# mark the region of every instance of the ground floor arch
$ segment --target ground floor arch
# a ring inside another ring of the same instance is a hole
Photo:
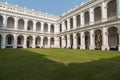
[[[32,36],[28,36],[27,39],[27,45],[26,43],[27,47],[28,48],[32,48],[32,42],[33,44],[32,40],[33,42],[33,37]]]
[[[88,31],[84,33],[85,37],[85,49],[89,49],[90,45],[90,33]]]
[[[36,48],[40,48],[41,44],[40,45],[41,41],[41,37],[37,36],[35,40],[35,42]]]
[[[45,37],[44,36],[43,43],[44,48],[48,48],[48,39],[49,38]]]
[[[110,50],[118,50],[119,39],[118,35],[119,37],[118,30],[116,27],[111,27],[109,28],[108,29],[108,43]]]
[[[54,48],[55,41],[54,38],[51,38],[50,41],[50,48]]]
[[[17,37],[17,48],[23,48],[24,38],[24,36],[20,35]]]
[[[13,48],[14,42],[14,36],[11,34],[7,34],[6,37],[6,48]]]
[[[95,33],[95,49],[97,50],[101,50],[102,48],[102,31],[100,29],[96,29],[98,30],[95,30],[94,35]]]

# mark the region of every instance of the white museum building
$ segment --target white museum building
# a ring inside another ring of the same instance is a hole
[[[1,49],[10,48],[64,48],[79,49],[84,50],[82,49],[95,50],[115,50],[120,51],[120,0],[87,0],[86,2],[82,3],[74,8],[69,10],[61,15],[62,16],[57,16],[50,14],[28,9],[24,7],[25,8],[19,7],[19,6],[1,2],[0,5],[0,47]]]

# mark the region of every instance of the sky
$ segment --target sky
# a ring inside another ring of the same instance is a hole
[[[6,2],[13,5],[17,5],[21,7],[25,7],[29,9],[33,9],[37,11],[42,11],[42,12],[51,14],[59,16],[63,14],[63,13],[68,11],[69,9],[73,8],[78,5],[80,5],[81,2],[85,2],[87,0],[0,0],[0,2]]]

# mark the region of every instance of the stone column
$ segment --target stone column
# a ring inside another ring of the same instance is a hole
[[[32,44],[32,48],[35,48],[37,46],[35,44],[36,38],[37,37],[33,36],[33,38],[32,42],[33,40]]]
[[[68,27],[67,25],[68,29],[67,29],[69,32],[70,28],[70,19],[67,19],[67,23]]]
[[[120,30],[118,36],[119,42],[118,47],[118,51],[120,51]]]
[[[41,31],[43,34],[44,30],[44,24],[45,23],[41,22]]]
[[[67,35],[67,48],[70,48],[70,35]]]
[[[41,42],[40,45],[42,49],[43,47],[43,41],[44,37],[42,35],[41,37]]]
[[[80,19],[81,23],[81,27],[84,27],[84,13],[82,11],[81,13],[80,16],[81,14]]]
[[[102,22],[107,21],[107,1],[103,1],[105,2],[102,2]]]
[[[73,35],[73,48],[76,49],[77,49],[77,36],[75,32]]]
[[[73,29],[76,29],[77,28],[76,21],[76,16],[73,16]]]
[[[51,33],[51,25],[52,24],[48,23],[48,33]]]
[[[25,19],[24,22],[25,23],[24,30],[27,31],[28,25],[28,19]]]
[[[7,28],[7,16],[5,15],[3,15],[3,28]]]
[[[59,44],[60,46],[60,42],[59,37],[55,37],[55,48],[60,48]]]
[[[93,25],[94,23],[94,12],[93,8],[90,8],[90,25]]]
[[[4,49],[6,48],[6,43],[5,45],[6,39],[6,34],[4,33],[2,33],[2,37],[1,48]]]
[[[119,19],[120,17],[120,0],[117,0],[117,13]]]
[[[18,28],[18,18],[16,17],[13,19],[15,20],[14,25],[14,29],[17,30]]]
[[[95,37],[94,30],[91,30],[90,33],[90,50],[94,50],[95,48]]]
[[[55,34],[58,34],[60,30],[59,31],[60,27],[59,29],[59,24],[56,24],[55,27]]]
[[[81,50],[85,49],[85,36],[84,32],[79,33],[81,34],[80,38],[81,36],[81,44],[80,48]]]
[[[103,38],[102,42],[103,40],[102,50],[109,50],[108,39],[108,28],[106,27],[103,28],[103,34],[102,32],[103,36],[102,40]]]
[[[36,31],[36,21],[34,19],[33,24],[33,31],[37,32]]]
[[[51,47],[51,43],[50,45],[51,41],[51,39],[50,41],[51,37],[48,37],[48,47],[49,49]]]
[[[65,23],[66,22],[62,21],[62,32],[66,31],[65,30]]]
[[[13,48],[17,48],[17,35],[16,34],[12,35],[14,36],[13,47]]]
[[[23,48],[27,48],[27,35],[24,35],[24,37]]]
[[[62,35],[62,48],[65,48],[65,43],[66,45],[65,39],[64,35],[63,37]]]

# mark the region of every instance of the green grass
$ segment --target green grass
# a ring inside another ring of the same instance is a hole
[[[0,50],[0,80],[120,80],[120,52],[115,52],[97,51],[78,50],[60,49],[6,49],[4,50]]]

